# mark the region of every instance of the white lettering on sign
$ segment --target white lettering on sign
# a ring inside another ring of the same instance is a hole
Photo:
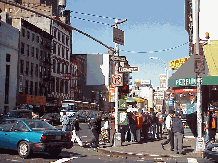
[[[197,81],[198,82],[202,83],[202,78],[198,78],[196,81],[196,78],[187,78],[183,79],[177,79],[176,82],[176,86],[185,86],[192,85],[196,85]]]
[[[125,72],[138,71],[138,67],[119,67],[119,72]]]

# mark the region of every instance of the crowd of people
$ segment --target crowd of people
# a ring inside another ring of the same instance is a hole
[[[127,117],[128,121],[127,125],[122,125],[121,132],[122,137],[122,141],[136,142],[141,143],[145,143],[149,141],[163,140],[163,135],[165,130],[167,133],[167,140],[162,142],[161,145],[164,150],[166,144],[170,143],[170,150],[178,154],[184,154],[182,150],[183,146],[184,131],[184,127],[181,119],[182,117],[182,112],[176,112],[173,110],[169,110],[169,114],[167,115],[160,110],[156,113],[152,107],[149,112],[143,112],[139,113],[135,111],[127,113]],[[91,130],[94,136],[94,137],[87,145],[94,148],[99,146],[99,139],[101,134],[101,139],[104,143],[106,142],[110,142],[111,138],[110,137],[111,128],[109,126],[109,118],[104,119],[104,124],[102,127],[102,113],[99,113],[97,117],[91,121]],[[208,110],[206,122],[206,126],[204,129],[206,132],[205,148],[211,141],[215,143],[215,138],[217,126],[217,113],[209,111]],[[81,141],[79,132],[81,129],[79,126],[79,118],[77,118],[73,125],[74,125],[72,137],[73,141],[77,141],[80,146],[82,146],[82,141]],[[64,112],[62,119],[63,131],[66,131],[67,124],[69,120]]]

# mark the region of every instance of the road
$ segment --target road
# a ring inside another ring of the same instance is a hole
[[[72,162],[76,162],[80,163],[87,162],[103,163],[110,162],[108,163],[116,162],[120,163],[137,162],[144,162],[148,163],[159,162],[154,158],[150,158],[149,156],[146,160],[144,159],[139,159],[135,157],[124,157],[126,156],[120,157],[113,157],[109,155],[102,153],[97,152],[97,150],[92,148],[82,147],[81,147],[77,145],[79,144],[75,143],[73,148],[69,149],[64,149],[60,155],[58,156],[51,156],[45,153],[43,154],[35,154],[31,157],[33,158],[25,159],[20,158],[16,151],[1,149],[0,150],[0,158],[1,162],[7,163],[11,162],[16,163],[16,162],[35,163],[55,163]],[[80,126],[82,129],[80,133],[83,142],[87,142],[91,140],[93,137],[91,131],[86,123],[81,123]],[[205,162],[205,160],[197,160],[200,162]],[[61,129],[61,126],[55,126],[59,129]],[[173,160],[169,160],[169,162],[177,162]]]

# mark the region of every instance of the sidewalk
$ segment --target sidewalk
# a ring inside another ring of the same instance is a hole
[[[99,149],[97,151],[102,152],[111,156],[115,155],[117,156],[133,157],[133,156],[141,158],[150,157],[163,159],[166,158],[182,158],[187,160],[189,158],[202,158],[201,153],[196,153],[195,150],[195,139],[193,138],[184,138],[183,145],[183,149],[184,155],[174,153],[174,151],[170,151],[170,144],[165,145],[165,150],[161,148],[161,143],[167,139],[153,141],[153,142],[141,143],[141,144],[134,142],[133,143],[129,142],[123,142],[121,147],[115,147],[110,144],[100,145]]]

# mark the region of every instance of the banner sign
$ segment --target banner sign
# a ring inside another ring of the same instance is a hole
[[[119,120],[119,125],[127,125],[127,112],[125,111],[119,111],[119,118],[118,116]]]
[[[109,102],[115,102],[115,87],[110,87],[109,92]]]
[[[177,69],[182,66],[188,59],[190,56],[188,56],[183,58],[182,58],[171,61],[169,61],[169,69],[175,70],[179,70]]]

